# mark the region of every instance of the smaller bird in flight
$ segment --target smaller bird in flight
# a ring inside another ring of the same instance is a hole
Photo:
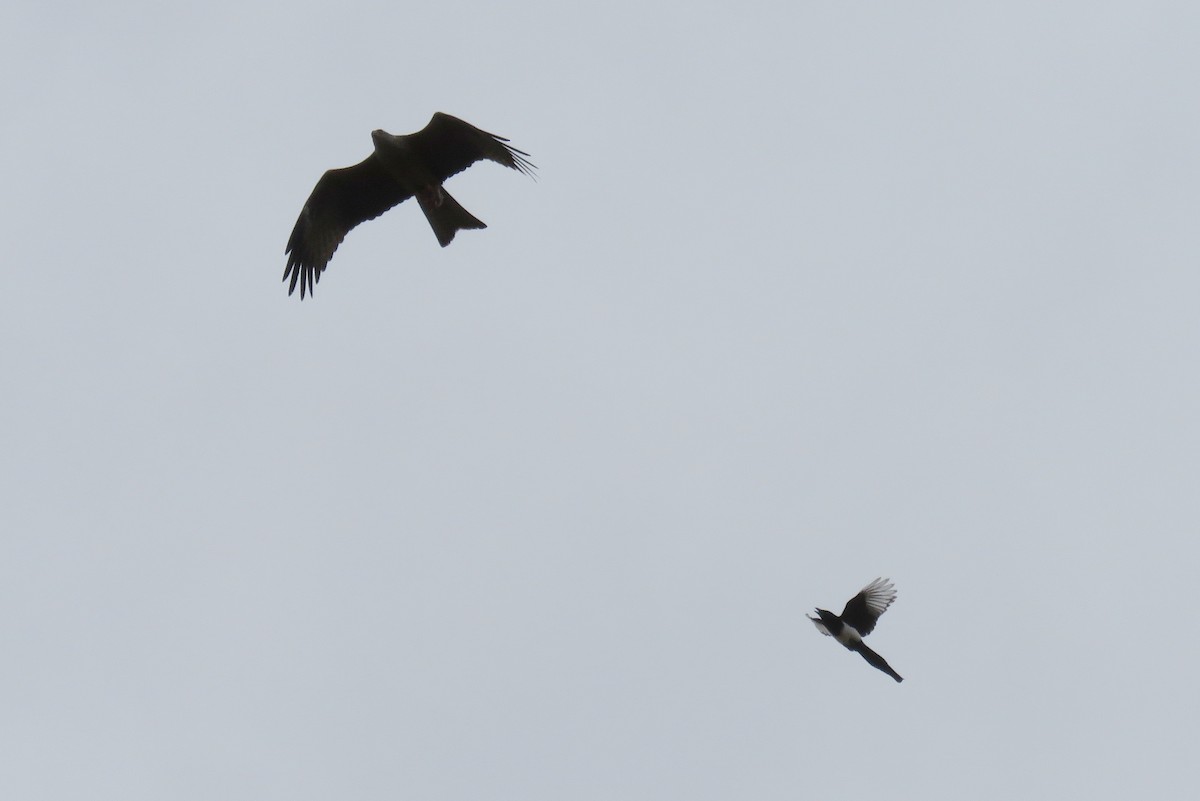
[[[904,679],[892,669],[883,657],[876,653],[863,643],[862,638],[873,631],[879,618],[896,599],[897,594],[890,579],[878,578],[865,587],[847,603],[840,616],[821,608],[816,609],[818,617],[807,616],[821,633],[833,637],[849,650],[858,652],[872,666],[888,674],[898,683]]]
[[[423,130],[399,137],[378,129],[372,132],[374,152],[357,165],[325,172],[304,205],[287,244],[288,260],[283,280],[290,280],[289,296],[299,283],[302,299],[312,292],[338,246],[353,227],[379,216],[414,195],[443,248],[451,242],[458,230],[487,228],[485,224],[460,205],[442,186],[446,180],[481,160],[491,160],[532,177],[534,168],[526,153],[509,145],[505,138],[483,131],[460,119],[438,111]]]

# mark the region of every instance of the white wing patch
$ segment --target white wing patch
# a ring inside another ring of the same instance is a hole
[[[868,609],[874,617],[878,618],[896,599],[897,593],[890,579],[878,578],[861,590]]]

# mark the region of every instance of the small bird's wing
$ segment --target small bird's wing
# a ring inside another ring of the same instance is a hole
[[[286,253],[290,254],[284,276],[285,282],[290,276],[289,296],[300,282],[302,300],[306,293],[310,294],[337,248],[350,230],[361,223],[375,218],[413,195],[404,189],[388,174],[374,153],[358,165],[327,171],[318,182],[303,208],[287,244]]]
[[[407,144],[417,153],[433,175],[442,181],[466,169],[477,161],[488,159],[521,172],[532,177],[535,166],[527,160],[528,154],[507,144],[507,139],[481,130],[460,119],[437,111],[423,130],[406,136]]]
[[[841,615],[843,621],[854,628],[862,636],[869,634],[875,627],[878,619],[894,601],[897,595],[890,579],[878,578],[865,587],[847,603]]]

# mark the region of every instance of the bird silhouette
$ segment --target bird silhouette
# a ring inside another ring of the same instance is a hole
[[[379,129],[372,132],[374,152],[357,165],[325,172],[303,207],[285,249],[289,256],[284,275],[291,295],[299,282],[302,299],[312,292],[341,242],[355,226],[378,217],[414,195],[442,247],[449,245],[459,229],[485,229],[486,225],[463,208],[442,186],[445,181],[479,161],[487,159],[531,176],[535,166],[527,160],[528,154],[508,144],[508,139],[483,131],[459,118],[436,112],[423,130],[408,135],[396,136]]]
[[[890,667],[886,660],[863,643],[862,638],[873,631],[879,618],[896,599],[897,594],[890,579],[878,578],[866,586],[846,604],[840,616],[820,608],[816,609],[818,617],[807,616],[822,634],[833,637],[846,648],[860,654],[869,664],[892,677],[898,683],[904,679]]]

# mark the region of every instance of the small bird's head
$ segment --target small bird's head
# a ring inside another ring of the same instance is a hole
[[[377,146],[384,142],[390,142],[393,138],[393,136],[387,132],[381,129],[372,130],[371,136],[374,144]]]
[[[820,620],[827,623],[838,620],[837,616],[833,613],[827,610],[817,608],[815,610]],[[813,620],[817,618],[809,618]]]
[[[819,608],[815,610],[818,616],[814,617],[806,615],[822,633],[831,635],[841,629],[841,622],[839,618],[830,611]]]

